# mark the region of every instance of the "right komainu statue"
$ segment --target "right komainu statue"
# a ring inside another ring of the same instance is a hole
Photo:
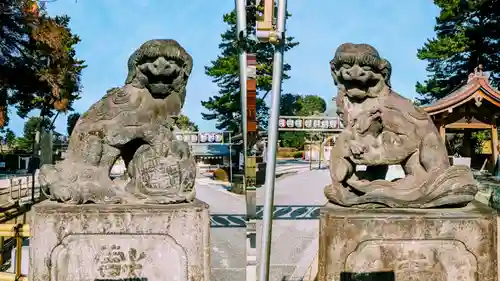
[[[345,129],[338,137],[330,157],[330,167],[332,183],[325,188],[325,194],[329,201],[335,204],[348,207],[353,206],[364,208],[383,207],[406,208],[428,208],[446,206],[462,206],[473,200],[477,191],[477,185],[469,168],[465,166],[450,166],[445,145],[430,117],[423,110],[393,91],[390,84],[391,66],[388,61],[380,57],[376,49],[370,45],[345,43],[338,48],[331,63],[332,76],[338,88],[338,94],[336,100],[338,113],[344,124]],[[390,181],[384,180],[389,166],[400,164],[405,172],[405,178]],[[366,165],[366,171],[356,171],[356,165]]]

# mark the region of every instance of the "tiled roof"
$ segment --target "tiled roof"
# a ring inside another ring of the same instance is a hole
[[[432,115],[440,113],[461,105],[473,98],[475,94],[479,91],[484,95],[486,99],[500,107],[500,92],[492,87],[489,83],[487,74],[483,72],[479,66],[474,72],[469,75],[467,83],[466,83],[448,95],[429,105],[423,106],[423,108],[428,114]]]

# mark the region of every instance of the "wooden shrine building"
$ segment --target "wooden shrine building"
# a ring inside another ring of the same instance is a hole
[[[491,130],[491,154],[490,167],[494,167],[499,154],[498,141],[498,134],[497,127],[499,122],[500,110],[500,91],[496,90],[489,84],[488,77],[480,64],[473,73],[469,74],[467,82],[459,88],[443,98],[423,108],[431,117],[438,128],[442,138],[446,141],[446,132],[450,133],[460,130],[464,131],[464,148],[472,153],[471,132],[475,130]],[[464,155],[468,158],[472,155]]]

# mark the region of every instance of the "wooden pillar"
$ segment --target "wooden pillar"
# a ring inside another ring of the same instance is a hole
[[[498,147],[498,134],[497,127],[494,125],[492,125],[491,130],[491,136],[492,154],[492,164],[493,170],[495,166],[498,158],[498,152],[499,154]]]
[[[439,130],[440,135],[444,143],[446,144],[446,132],[445,125],[440,125]]]

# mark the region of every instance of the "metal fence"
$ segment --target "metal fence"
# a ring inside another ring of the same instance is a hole
[[[16,281],[14,280],[24,281],[28,280],[26,276],[22,275],[21,267],[22,263],[22,250],[24,239],[29,238],[30,234],[29,224],[27,224],[27,214],[31,209],[32,205],[44,200],[40,196],[40,191],[32,189],[33,186],[32,177],[19,177],[10,179],[10,184],[6,191],[0,192],[0,199],[3,203],[0,206],[0,265],[4,266],[9,258],[10,252],[15,247],[15,252],[14,269],[12,273],[4,272],[0,272],[0,281]],[[32,195],[32,192],[38,193]]]

